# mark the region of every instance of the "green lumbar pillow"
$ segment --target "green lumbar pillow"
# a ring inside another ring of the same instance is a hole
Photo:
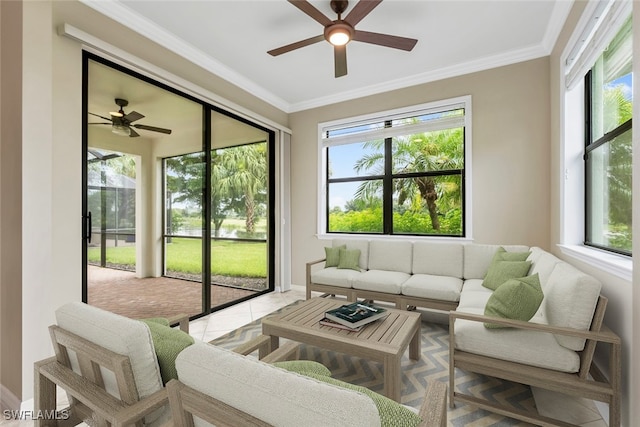
[[[320,363],[314,361],[308,360],[294,360],[290,361],[285,361],[275,362],[271,365],[287,370],[288,371],[297,373],[302,375],[311,374],[331,377],[331,371],[327,367]]]
[[[414,427],[419,425],[422,421],[420,416],[405,406],[373,391],[364,387],[347,383],[330,377],[313,374],[304,374],[307,376],[315,379],[324,382],[343,388],[357,391],[368,396],[372,399],[378,410],[380,417],[381,427]]]
[[[500,286],[508,280],[515,278],[523,277],[527,275],[531,265],[531,262],[527,261],[496,261],[491,264],[485,277],[482,285],[487,288],[495,291]]]
[[[339,259],[340,249],[346,249],[346,245],[342,245],[335,247],[325,247],[325,252],[326,256],[325,267],[337,267],[339,263]]]
[[[162,321],[157,318],[152,319],[143,319],[142,321],[147,324],[150,330],[163,382],[165,384],[172,379],[178,379],[177,371],[175,367],[175,360],[179,353],[185,348],[193,344],[195,340],[190,335],[178,329],[174,329],[168,326],[168,321]]]
[[[544,295],[540,284],[538,275],[537,273],[530,276],[508,280],[494,291],[486,304],[484,314],[488,316],[525,321],[529,321],[535,314],[538,310],[543,300]],[[505,328],[506,326],[489,323],[484,323],[485,328]]]
[[[342,247],[339,251],[339,262],[337,268],[340,269],[350,269],[360,271],[359,263],[360,253],[359,249],[348,250]]]

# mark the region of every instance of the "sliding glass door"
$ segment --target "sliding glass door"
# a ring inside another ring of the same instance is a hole
[[[131,317],[169,316],[181,312],[196,317],[273,290],[274,262],[274,133],[246,119],[86,52],[84,97],[87,121],[84,127],[83,224],[85,235],[83,246],[83,301]]]

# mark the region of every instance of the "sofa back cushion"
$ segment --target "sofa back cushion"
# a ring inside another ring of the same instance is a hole
[[[262,420],[272,425],[297,427],[301,425],[316,426],[348,426],[355,425],[380,426],[380,419],[377,408],[372,400],[361,393],[331,385],[266,364],[250,357],[243,356],[225,349],[204,343],[196,343],[180,353],[176,361],[179,380],[190,387]],[[210,425],[197,418],[196,427]]]
[[[464,244],[464,260],[463,279],[484,279],[485,276],[497,250],[501,247],[510,252],[525,252],[529,250],[528,246],[516,245],[497,245],[475,244]]]
[[[597,304],[601,289],[601,283],[593,277],[582,272],[565,262],[559,262],[555,266],[543,290],[545,295],[543,305],[548,323],[553,326],[572,328],[586,330],[590,328],[593,315]],[[566,348],[578,351],[583,350],[585,343],[584,339],[559,335],[555,335],[557,342]]]
[[[369,244],[369,261],[368,268],[371,270],[380,270],[400,272],[411,274],[412,266],[412,242],[408,241],[378,240],[372,240]]]
[[[413,274],[425,274],[441,276],[449,276],[459,278],[463,278],[463,245],[458,243],[439,243],[419,241],[413,244],[413,262],[412,264]]]
[[[332,243],[332,247],[336,248],[344,245],[347,250],[351,250],[356,249],[360,250],[359,267],[363,270],[369,269],[368,265],[369,253],[369,240],[347,239],[334,239]]]
[[[545,289],[548,279],[556,265],[562,261],[553,255],[537,247],[533,247],[531,250],[531,254],[528,259],[533,263],[529,274],[538,274],[543,291]]]
[[[109,312],[80,302],[74,302],[61,306],[55,313],[58,326],[89,341],[116,353],[129,357],[139,397],[142,399],[163,388],[163,383],[149,328],[145,323]],[[105,384],[106,391],[119,398],[119,394],[114,374],[109,370],[101,369]],[[75,354],[70,354],[72,369],[80,375],[80,370]],[[163,415],[163,411],[157,411],[144,419],[148,423]]]

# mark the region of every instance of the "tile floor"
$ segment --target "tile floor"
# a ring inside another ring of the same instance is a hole
[[[191,322],[190,327],[190,334],[198,340],[209,341],[219,337],[237,328],[260,318],[297,300],[304,299],[305,295],[304,286],[293,286],[290,291],[281,293],[275,292],[244,302]],[[539,389],[534,389],[534,396],[537,406],[542,414],[585,427],[606,427],[607,425],[593,402],[585,399],[572,399],[567,396]],[[0,424],[4,427],[33,427],[33,421],[0,420]],[[423,320],[442,322],[446,322],[447,317],[437,313],[423,312]],[[65,402],[63,398],[60,404],[62,408]],[[64,392],[58,394],[64,396]]]

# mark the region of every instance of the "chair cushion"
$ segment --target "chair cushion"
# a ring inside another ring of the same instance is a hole
[[[221,401],[270,424],[284,427],[315,426],[346,426],[357,425],[380,426],[380,417],[373,401],[364,394],[325,383],[309,377],[296,374],[213,345],[197,342],[181,352],[176,361],[179,380],[192,388]],[[208,424],[197,418],[196,426]]]
[[[143,319],[142,321],[148,325],[151,334],[155,351],[160,369],[162,379],[164,385],[172,379],[178,379],[175,367],[175,360],[178,354],[187,347],[194,343],[194,339],[188,334],[178,329],[171,328],[166,320],[163,322],[156,319]]]
[[[378,410],[382,427],[414,427],[419,425],[422,421],[421,417],[409,408],[386,397],[364,387],[344,382],[334,378],[315,374],[303,374],[312,378],[343,388],[356,391],[364,394],[370,397],[375,404]]]
[[[463,282],[461,279],[454,277],[423,274],[414,274],[406,281],[401,286],[401,292],[403,295],[448,301],[459,301]]]
[[[484,314],[490,316],[525,321],[529,321],[537,312],[543,299],[543,294],[537,274],[531,276],[515,279],[508,280],[497,288],[486,303]],[[484,323],[485,327],[490,328],[504,328],[505,326],[492,323]]]
[[[138,394],[142,399],[163,388],[163,383],[149,328],[145,323],[109,312],[80,302],[73,302],[61,306],[55,313],[58,326],[83,338],[116,353],[129,357]],[[102,368],[106,391],[119,398],[119,394],[115,381],[115,377],[111,371]],[[157,411],[145,418],[146,423],[150,423],[163,415],[163,411]],[[72,367],[78,374],[80,371],[76,361],[72,360]]]
[[[527,259],[533,262],[530,270],[530,274],[538,274],[543,292],[548,281],[548,279],[556,265],[562,261],[553,255],[539,248],[535,247],[531,249],[531,256]]]

